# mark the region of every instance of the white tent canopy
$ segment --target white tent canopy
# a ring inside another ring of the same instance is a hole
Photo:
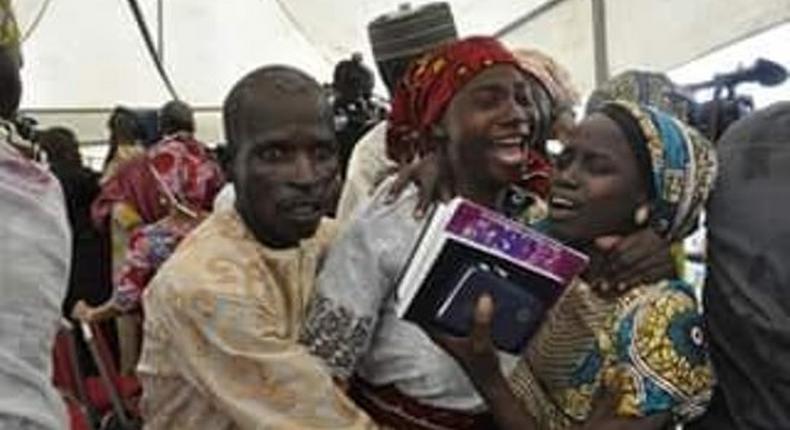
[[[628,69],[668,71],[718,49],[761,31],[790,20],[790,0],[660,0],[554,0],[545,3],[543,7],[517,21],[499,33],[511,46],[532,45],[544,49],[569,68],[577,84],[585,92],[594,88],[596,81],[596,56],[602,56],[606,71],[602,79]],[[595,36],[596,30],[602,31],[605,42],[596,47]],[[596,2],[602,8],[601,17],[595,17]]]
[[[396,9],[402,0],[138,0],[154,38],[161,41],[161,59],[180,97],[198,108],[199,132],[209,143],[221,140],[218,109],[231,85],[245,73],[266,63],[285,63],[300,67],[325,82],[330,80],[333,64],[356,51],[364,52],[367,64],[372,65],[365,25],[376,16]],[[545,50],[567,66],[583,91],[593,88],[597,70],[612,73],[635,67],[668,70],[760,30],[790,20],[790,0],[552,0],[450,0],[461,34],[499,34],[510,46],[532,46]],[[140,107],[157,107],[170,98],[149,57],[126,0],[14,0],[22,31],[29,30],[41,10],[45,11],[23,46],[25,55],[23,108],[40,119],[43,124],[67,124],[77,129],[83,141],[99,141],[106,134],[104,126],[109,109],[118,104]],[[607,41],[596,49],[595,34]]]
[[[299,67],[325,82],[330,80],[334,64],[357,50],[366,53],[366,62],[372,66],[365,24],[380,14],[396,10],[400,0],[333,1],[327,0],[161,0],[143,0],[139,0],[151,33],[157,38],[161,26],[163,63],[180,97],[197,107],[201,135],[208,141],[222,140],[219,125],[219,106],[233,83],[246,73],[263,64],[284,63]],[[23,107],[46,124],[64,122],[78,129],[82,138],[90,141],[102,139],[108,110],[117,104],[156,107],[168,100],[169,96],[149,57],[126,0],[16,0],[15,5],[22,30],[28,29],[42,7],[47,6],[41,21],[25,44],[25,91]],[[458,25],[463,33],[492,33],[530,3],[496,0],[486,1],[457,0],[450,2],[458,18]]]

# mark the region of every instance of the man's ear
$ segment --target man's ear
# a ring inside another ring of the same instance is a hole
[[[235,174],[235,165],[237,150],[234,146],[227,145],[226,151],[221,160],[218,160],[221,164],[222,169],[226,176],[227,181],[233,183]]]

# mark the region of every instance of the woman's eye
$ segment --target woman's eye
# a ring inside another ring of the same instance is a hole
[[[285,151],[279,148],[264,148],[257,152],[257,156],[261,159],[268,162],[273,162],[282,160],[285,156]]]
[[[592,157],[585,163],[587,166],[587,168],[591,173],[600,175],[607,174],[614,172],[614,167],[611,162],[601,157]]]
[[[522,106],[526,107],[530,107],[536,105],[536,100],[538,100],[537,89],[531,86],[525,85],[517,85],[514,91],[514,96],[517,103]]]
[[[492,108],[497,106],[500,101],[502,97],[498,92],[494,91],[486,90],[488,91],[480,91],[475,95],[474,99],[476,105],[482,108]]]
[[[569,150],[568,148],[563,146],[552,156],[555,161],[556,167],[561,170],[566,168],[570,166],[573,161],[574,156],[573,151]]]

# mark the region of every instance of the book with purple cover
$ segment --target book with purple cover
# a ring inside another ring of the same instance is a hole
[[[519,354],[539,327],[548,311],[575,277],[583,271],[589,259],[583,254],[500,214],[461,198],[457,198],[448,203],[439,205],[434,211],[426,225],[397,286],[397,311],[399,316],[421,325],[436,328],[457,336],[467,335],[471,329],[476,300],[483,293],[491,294],[495,304],[495,311],[492,323],[492,338],[498,349]]]

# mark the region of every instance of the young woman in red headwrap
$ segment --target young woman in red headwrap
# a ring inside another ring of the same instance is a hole
[[[459,366],[418,327],[397,317],[392,293],[399,273],[404,268],[424,222],[411,216],[418,202],[416,187],[409,188],[391,206],[385,203],[389,183],[384,183],[369,204],[356,213],[330,251],[318,279],[317,290],[304,327],[304,341],[312,352],[324,359],[337,378],[351,382],[351,394],[378,423],[396,428],[429,429],[492,428],[492,423],[476,390]],[[456,193],[485,206],[500,210],[510,184],[521,176],[523,150],[537,125],[538,114],[533,92],[533,79],[524,72],[511,52],[492,38],[473,37],[450,44],[413,65],[397,91],[388,136],[390,156],[402,160],[433,152],[440,154],[444,169]]]

